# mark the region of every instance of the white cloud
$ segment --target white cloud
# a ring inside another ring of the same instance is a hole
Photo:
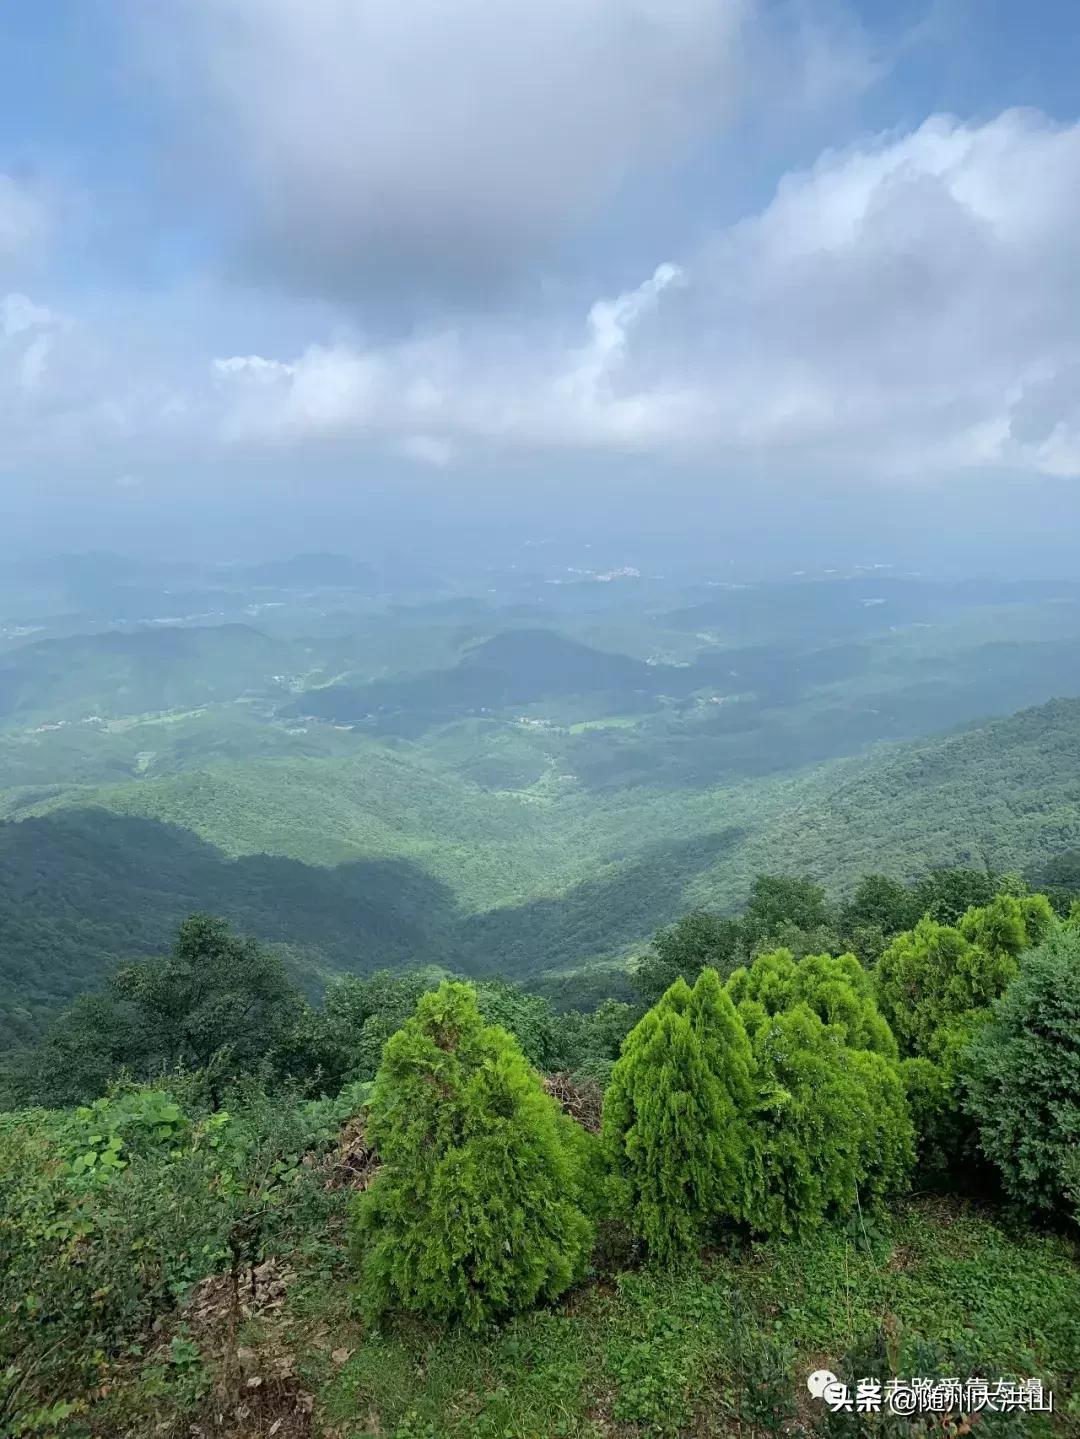
[[[778,464],[840,465],[874,474],[936,473],[970,466],[1009,465],[1069,474],[1080,468],[1080,277],[1074,259],[1080,224],[1080,126],[1056,126],[1036,114],[1013,111],[979,127],[936,116],[914,132],[824,155],[810,171],[786,176],[765,210],[721,232],[679,265],[665,263],[637,289],[591,306],[583,345],[559,345],[538,325],[523,339],[481,328],[413,346],[309,352],[287,367],[286,400],[262,411],[272,428],[288,415],[300,430],[422,429],[455,440],[763,456]],[[364,374],[362,386],[342,383],[342,367]]]
[[[1058,127],[1035,113],[1011,111],[979,127],[936,116],[913,133],[823,156],[810,172],[785,178],[767,210],[717,237],[695,266],[695,294],[710,364],[729,374],[733,414],[719,426],[728,439],[763,445],[784,441],[822,447],[875,472],[967,463],[1041,464],[1038,443],[1018,442],[1011,424],[1029,386],[1070,369],[1080,348],[1080,279],[1073,260],[1080,216],[1080,125]]]
[[[501,321],[479,318],[395,342],[375,342],[345,332],[273,353],[244,353],[200,363],[183,385],[125,368],[116,354],[103,364],[93,343],[23,296],[0,301],[0,419],[18,404],[35,415],[35,435],[124,434],[136,444],[179,433],[246,448],[341,439],[436,465],[463,464],[482,449],[630,451],[707,463],[721,474],[754,462],[793,474],[939,478],[962,470],[1004,468],[1080,477],[1080,268],[1074,263],[1080,224],[1080,125],[1058,125],[1035,113],[1010,111],[982,125],[936,116],[910,134],[883,135],[825,155],[809,170],[784,177],[769,205],[646,276],[640,285],[581,306],[578,318],[522,312]]]
[[[0,298],[0,337],[9,339],[29,331],[39,331],[58,323],[58,317],[50,310],[42,306],[36,305],[23,294],[16,292],[12,292]]]
[[[372,409],[383,368],[382,358],[342,345],[312,345],[296,360],[287,364],[255,355],[214,360],[211,370],[226,399],[223,436],[230,440],[291,439],[362,428]]]
[[[597,300],[588,315],[589,341],[562,382],[568,398],[594,405],[602,401],[613,376],[625,359],[628,341],[635,324],[654,308],[665,290],[682,282],[683,274],[675,264],[663,263],[655,271],[652,277],[634,290],[623,294],[612,300]]]
[[[56,337],[65,327],[65,321],[44,306],[36,305],[24,294],[13,292],[0,297],[0,416],[6,416],[11,427],[17,412],[30,409],[38,392],[44,389]]]
[[[114,342],[92,332],[72,316],[36,302],[15,291],[0,297],[0,463],[36,456],[63,456],[76,462],[86,458],[87,447],[132,442],[143,445],[177,433],[177,424],[186,429],[192,417],[188,399],[171,388],[159,373],[136,371]]]
[[[598,300],[587,315],[587,343],[567,349],[537,339],[523,352],[505,335],[480,331],[463,338],[453,332],[376,350],[348,343],[309,347],[296,359],[283,362],[259,356],[237,356],[214,360],[211,369],[224,403],[222,435],[230,441],[277,441],[330,436],[404,433],[399,448],[411,457],[446,464],[459,438],[527,444],[637,445],[666,438],[684,395],[663,386],[645,391],[624,387],[622,376],[634,331],[682,278],[677,266],[664,263],[640,287],[610,300]]]

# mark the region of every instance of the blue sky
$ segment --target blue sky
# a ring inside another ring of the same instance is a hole
[[[596,519],[621,494],[647,519],[674,493],[771,512],[797,488],[801,516],[897,515],[907,494],[932,492],[941,513],[968,514],[972,494],[1071,506],[1080,469],[1080,14],[1063,0],[848,0],[504,0],[169,0],[45,0],[0,11],[0,485],[11,506],[11,535],[152,526],[156,517],[267,514],[332,516],[420,492],[529,519],[537,486],[564,491]]]

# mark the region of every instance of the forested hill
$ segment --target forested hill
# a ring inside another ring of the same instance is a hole
[[[1080,844],[1080,699],[1062,699],[954,733],[880,751],[867,758],[823,766],[783,787],[789,798],[735,857],[753,869],[765,853],[842,885],[868,864],[903,876],[955,862],[1006,870],[1038,867]],[[726,883],[730,865],[715,877]]]
[[[814,768],[790,778],[717,789],[627,790],[605,795],[496,793],[378,747],[349,760],[263,761],[98,790],[66,792],[20,822],[0,825],[0,980],[9,1040],[34,1028],[41,1011],[96,983],[116,959],[162,949],[182,915],[199,908],[227,916],[246,932],[294,947],[305,974],[429,961],[553,982],[605,957],[619,957],[694,903],[730,910],[740,903],[754,874],[765,870],[808,873],[838,892],[868,868],[910,877],[938,864],[969,863],[1001,870],[1035,870],[1080,844],[1080,700],[1060,700],[964,731]]]
[[[170,626],[132,631],[113,630],[38,641],[0,656],[0,720],[41,715],[50,719],[139,714],[143,711],[195,706],[239,696],[249,690],[266,691],[273,672],[310,663],[298,648],[272,638],[245,624],[225,624],[213,626]]]

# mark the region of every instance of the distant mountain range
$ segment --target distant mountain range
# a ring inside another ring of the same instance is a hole
[[[435,772],[422,755],[369,753],[358,759],[254,762],[99,790],[67,791],[41,802],[38,815],[0,825],[0,1001],[9,1042],[34,1029],[47,1009],[95,983],[116,959],[161,949],[181,915],[199,907],[226,914],[245,930],[291,946],[297,968],[313,984],[325,973],[431,960],[530,977],[531,981],[623,951],[694,903],[736,908],[756,871],[807,872],[839,890],[870,869],[911,877],[939,864],[969,863],[1001,869],[1039,869],[1080,845],[1080,700],[1061,700],[955,733],[820,766],[789,777],[717,790],[620,791],[600,803],[581,793],[559,803],[479,789],[462,778]]]

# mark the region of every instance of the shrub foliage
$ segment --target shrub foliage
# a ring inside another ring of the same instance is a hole
[[[354,1219],[355,1248],[362,1268],[364,1303],[373,1316],[393,1307],[442,1319],[460,1318],[470,1327],[560,1293],[581,1276],[593,1241],[593,1227],[582,1206],[582,1141],[547,1093],[508,1032],[483,1022],[472,987],[448,981],[419,999],[414,1016],[387,1042],[370,1101],[369,1135],[384,1163],[371,1187],[358,1199]]]
[[[747,1218],[756,1170],[753,1124],[752,1058],[745,1031],[714,969],[702,969],[693,989],[679,978],[626,1037],[605,1097],[602,1139],[613,1177],[616,1209],[627,1217],[653,1257],[671,1263],[696,1252],[714,1225]]]
[[[965,1109],[978,1125],[980,1148],[999,1170],[1006,1192],[1026,1207],[1048,1211],[1068,1209],[1080,1171],[1076,1167],[1080,1143],[1080,932],[1070,925],[1025,956],[1021,973],[997,1007],[993,1020],[979,1031],[962,1062]]]

